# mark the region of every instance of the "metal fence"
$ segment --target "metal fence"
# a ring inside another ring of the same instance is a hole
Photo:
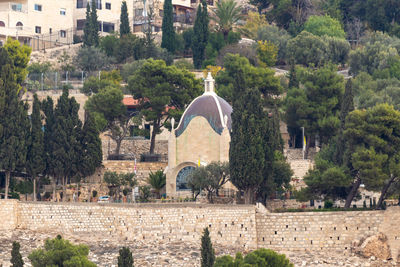
[[[34,73],[29,74],[25,82],[25,86],[28,91],[36,91],[53,90],[62,89],[66,87],[70,89],[75,88],[81,88],[86,79],[90,77],[96,77],[100,78],[101,71],[94,72],[74,71],[67,71],[63,72],[62,71],[58,72]]]

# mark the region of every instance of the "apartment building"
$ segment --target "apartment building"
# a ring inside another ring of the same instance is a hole
[[[82,35],[86,16],[86,8],[88,1],[92,4],[96,5],[98,17],[100,34],[104,35],[119,29],[120,19],[120,11],[123,0],[0,0],[0,42],[4,42],[8,36],[17,39],[22,43],[29,45],[35,50],[39,50],[72,43],[74,42],[74,36]],[[162,21],[164,0],[126,0],[127,4],[130,22],[133,32],[143,32],[148,23],[148,16],[151,12],[153,16],[152,22],[153,32],[160,32]],[[198,4],[199,0],[172,0],[174,11],[174,25],[177,30],[183,29],[194,22],[195,10]],[[213,5],[215,0],[208,0],[209,4]]]

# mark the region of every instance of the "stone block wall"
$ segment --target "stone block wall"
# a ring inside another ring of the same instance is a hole
[[[280,251],[300,251],[309,250],[307,251],[335,250],[339,251],[350,250],[351,241],[379,233],[379,227],[383,220],[384,216],[384,211],[349,211],[347,212],[312,212],[284,213],[256,214],[257,230],[257,242],[259,247],[266,247]]]
[[[61,234],[70,233],[81,233],[106,235],[134,241],[142,240],[164,240],[164,242],[199,242],[204,227],[209,227],[213,242],[218,245],[247,251],[259,247],[269,248],[280,252],[297,251],[321,252],[350,250],[354,241],[358,241],[379,233],[385,234],[391,249],[392,257],[396,260],[400,247],[400,232],[397,227],[400,219],[400,207],[391,207],[384,211],[317,212],[287,213],[269,213],[264,209],[243,205],[166,204],[111,204],[77,203],[20,202],[13,200],[0,200],[0,230],[25,229],[35,231],[55,231]]]
[[[149,153],[150,145],[150,140],[122,140],[120,152],[122,154],[131,154],[136,156],[138,162],[140,159],[140,155],[145,153]],[[112,139],[104,135],[101,137],[102,143],[103,160],[106,160],[109,153],[111,154],[115,151],[116,143]],[[156,140],[155,149],[155,154],[161,154],[162,158],[167,159],[168,153],[168,140]]]
[[[92,204],[76,203],[29,203],[19,202],[19,217],[18,228],[33,230],[50,230],[73,233],[86,232],[86,233],[97,232],[107,235],[116,235],[129,240],[161,240],[174,242],[185,241],[199,242],[203,229],[208,226],[210,230],[213,242],[220,245],[230,247],[235,246],[246,250],[256,248],[256,229],[254,207],[250,206],[239,206],[201,205],[197,204],[187,205],[160,204],[136,205]]]

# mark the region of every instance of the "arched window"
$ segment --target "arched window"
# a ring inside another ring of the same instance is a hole
[[[195,167],[191,166],[187,166],[183,168],[182,168],[177,175],[176,180],[176,190],[179,191],[183,190],[187,190],[191,189],[188,187],[188,177],[195,169]]]
[[[16,26],[21,27],[23,26],[23,23],[21,22],[17,22]]]
[[[2,21],[0,21],[0,27],[5,27],[5,23]]]

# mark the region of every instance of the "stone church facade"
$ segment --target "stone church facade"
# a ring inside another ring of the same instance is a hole
[[[232,107],[223,99],[216,94],[214,90],[215,82],[210,73],[205,81],[205,92],[200,96],[193,100],[184,112],[177,128],[171,130],[168,142],[168,166],[166,170],[167,181],[166,182],[166,192],[168,197],[186,196],[191,193],[187,185],[187,179],[189,174],[198,166],[204,166],[214,161],[218,161],[222,162],[229,161],[229,150]]]

